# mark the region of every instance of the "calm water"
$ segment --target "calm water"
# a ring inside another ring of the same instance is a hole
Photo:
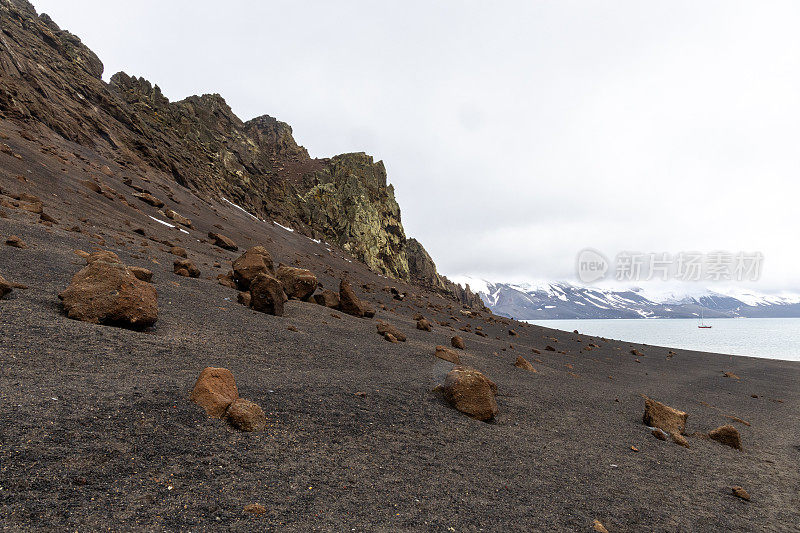
[[[699,329],[697,319],[617,319],[595,320],[535,320],[527,322],[551,328],[569,331],[577,329],[579,333],[638,343],[719,353],[788,360],[800,361],[800,318],[762,318],[758,319],[707,319],[705,324],[712,325],[712,329]]]

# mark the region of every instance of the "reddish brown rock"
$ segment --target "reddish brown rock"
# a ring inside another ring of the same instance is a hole
[[[666,434],[663,430],[656,428],[654,428],[651,432],[652,435],[658,439],[664,441],[666,441],[667,437],[667,432]]]
[[[190,260],[186,259],[176,259],[173,264],[173,272],[178,275],[185,276],[183,277],[197,278],[200,276],[201,272]]]
[[[397,338],[393,335],[389,333],[388,333],[383,336],[386,341],[393,343],[397,343],[399,342]]]
[[[141,267],[137,267],[133,266],[128,268],[133,275],[138,279],[142,281],[150,283],[152,280],[153,272],[148,269]]]
[[[407,340],[405,335],[399,330],[394,326],[386,322],[382,322],[376,325],[378,333],[383,336],[392,335],[396,340],[400,342],[404,342]]]
[[[353,316],[360,317],[364,317],[364,305],[355,293],[350,284],[346,279],[342,279],[340,283],[339,296],[341,311]]]
[[[498,408],[495,398],[498,389],[495,384],[479,371],[465,366],[457,366],[447,374],[443,387],[443,392],[446,399],[454,408],[472,417],[482,421],[490,421],[497,415]]]
[[[233,273],[234,272],[230,271],[225,274],[219,274],[217,277],[219,284],[230,288],[237,289],[238,287],[233,277]]]
[[[251,306],[254,310],[277,316],[282,316],[284,312],[284,306],[285,296],[280,282],[275,278],[269,275],[263,273],[256,276],[250,284],[251,302]]]
[[[249,249],[233,262],[233,278],[240,290],[248,290],[253,279],[260,274],[272,275],[274,266],[270,253],[262,246],[256,246]]]
[[[244,512],[254,515],[262,515],[267,512],[266,507],[260,504],[256,503],[252,503],[244,507]]]
[[[251,401],[241,398],[237,398],[228,406],[225,412],[224,417],[230,425],[239,430],[249,432],[263,430],[266,425],[266,417],[261,407],[257,404]]]
[[[155,197],[149,193],[134,193],[133,196],[142,201],[150,205],[155,207],[160,208],[164,206],[164,202]]]
[[[170,249],[170,253],[176,256],[183,258],[188,258],[188,254],[186,250],[184,248],[175,246]]]
[[[454,336],[451,340],[451,345],[455,348],[463,350],[465,349],[465,343],[463,339],[459,336]]]
[[[234,241],[222,234],[213,232],[209,232],[208,237],[212,242],[215,245],[221,248],[231,251],[237,251],[238,247]]]
[[[514,364],[515,367],[519,368],[533,372],[537,372],[530,362],[529,362],[521,356],[518,356]]]
[[[708,433],[709,438],[722,444],[734,448],[738,450],[742,450],[742,447],[740,435],[737,429],[731,425],[725,425],[715,429]]]
[[[645,398],[645,409],[643,417],[643,423],[648,426],[663,430],[668,434],[683,434],[685,430],[688,414],[646,397]]]
[[[7,295],[12,291],[12,285],[0,274],[0,300]]]
[[[140,280],[122,264],[95,260],[74,275],[69,286],[59,295],[68,318],[94,323],[139,328],[148,327],[155,323],[158,315],[157,302],[157,292],[153,286]]]
[[[239,303],[245,306],[250,307],[251,303],[251,296],[250,292],[239,292],[237,298],[238,303]]]
[[[432,330],[432,326],[430,322],[426,319],[422,318],[418,320],[417,321],[416,327],[418,330],[430,332]]]
[[[677,444],[686,448],[690,447],[687,438],[682,435],[677,433],[673,433],[670,435],[672,440],[675,444]]]
[[[27,245],[22,239],[15,235],[13,235],[6,239],[5,244],[9,246],[21,249],[27,248]]]
[[[207,367],[201,373],[195,384],[190,396],[191,401],[203,407],[209,416],[215,418],[221,418],[232,403],[239,398],[237,386],[232,373],[224,368]]]
[[[362,301],[362,303],[364,314],[364,318],[372,318],[374,317],[376,313],[375,309],[365,302]]]
[[[518,334],[515,330],[511,329],[509,329],[508,332],[509,336],[518,336]]]
[[[317,304],[325,306],[329,308],[335,309],[339,307],[339,296],[336,292],[326,289],[320,293],[313,296],[314,300]]]
[[[746,501],[752,500],[749,494],[743,487],[739,486],[732,486],[731,489],[733,495],[737,497]]]
[[[436,357],[452,363],[460,366],[460,359],[459,355],[455,352],[444,346],[438,345],[435,350],[435,355]]]
[[[317,278],[311,271],[304,269],[291,267],[282,264],[277,268],[276,277],[281,283],[287,296],[291,299],[306,301],[317,288]]]
[[[170,209],[165,209],[164,213],[167,218],[177,223],[189,228],[193,229],[193,224],[191,220],[185,217]]]
[[[545,348],[546,351],[552,351],[552,352],[556,351],[555,348],[549,345],[548,344]]]

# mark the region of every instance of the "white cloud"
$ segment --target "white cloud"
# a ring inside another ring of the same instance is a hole
[[[84,39],[106,63],[107,76],[118,70],[147,77],[174,100],[200,92],[220,92],[243,119],[266,113],[292,124],[298,141],[319,157],[362,149],[384,160],[402,208],[407,232],[423,241],[445,274],[492,275],[495,279],[571,277],[575,253],[589,245],[612,255],[618,251],[759,250],[766,254],[764,285],[800,287],[797,212],[800,132],[799,4],[791,2],[582,2],[287,2],[140,1],[134,4],[92,0],[37,0],[35,6]]]

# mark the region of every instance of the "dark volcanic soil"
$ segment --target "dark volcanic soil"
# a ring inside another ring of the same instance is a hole
[[[173,193],[197,227],[186,235],[152,220],[158,210],[133,199],[116,177],[105,180],[139,206],[140,211],[58,180],[61,170],[29,151],[10,128],[8,141],[23,159],[1,154],[0,187],[9,194],[27,192],[39,195],[58,225],[46,228],[35,214],[8,207],[0,221],[0,243],[13,233],[28,243],[26,250],[0,245],[0,274],[10,281],[30,285],[0,301],[0,520],[3,529],[109,530],[272,530],[587,531],[596,518],[612,531],[797,531],[800,523],[800,364],[681,351],[669,359],[665,348],[637,346],[519,324],[485,314],[478,318],[464,316],[456,302],[375,275],[340,251],[249,216],[229,205],[204,203],[181,189]],[[262,242],[277,260],[310,268],[330,290],[347,270],[358,293],[379,309],[375,320],[359,319],[312,304],[290,301],[284,318],[256,313],[236,303],[236,292],[215,282],[237,255],[200,241],[208,231],[221,231],[245,247]],[[62,315],[57,295],[85,262],[72,251],[97,249],[100,238],[128,264],[152,268],[159,297],[159,320],[151,330],[140,332],[73,321]],[[494,424],[475,421],[450,408],[432,390],[452,366],[433,357],[435,347],[458,333],[467,341],[462,361],[484,372],[498,384],[500,413]],[[242,396],[262,404],[270,421],[267,430],[248,435],[210,418],[187,398],[197,376],[205,366],[224,366],[234,373]],[[689,413],[688,434],[732,423],[742,432],[743,452],[690,435],[690,449],[656,439],[642,423],[643,393]],[[175,277],[168,248],[149,237],[184,246],[203,273],[199,280]],[[376,333],[376,319],[389,320],[409,337],[406,343],[390,344]],[[418,312],[435,321],[433,332],[418,331],[412,316]],[[412,293],[402,304],[381,289],[387,284]],[[731,495],[730,486],[742,485],[753,498],[749,503]],[[535,374],[512,366],[521,354],[538,370]],[[267,513],[254,517],[243,510],[250,503],[264,504]],[[455,329],[482,326],[488,338]],[[601,348],[581,351],[592,342]],[[741,379],[723,377],[729,370]]]

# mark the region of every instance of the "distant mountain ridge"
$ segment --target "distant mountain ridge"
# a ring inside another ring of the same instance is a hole
[[[496,283],[476,278],[457,276],[452,280],[478,293],[486,305],[496,314],[521,320],[552,319],[676,318],[697,318],[702,313],[706,318],[761,317],[800,317],[800,294],[773,295],[744,290],[703,290],[660,292],[640,288],[612,289],[577,285],[568,282],[512,283]]]

